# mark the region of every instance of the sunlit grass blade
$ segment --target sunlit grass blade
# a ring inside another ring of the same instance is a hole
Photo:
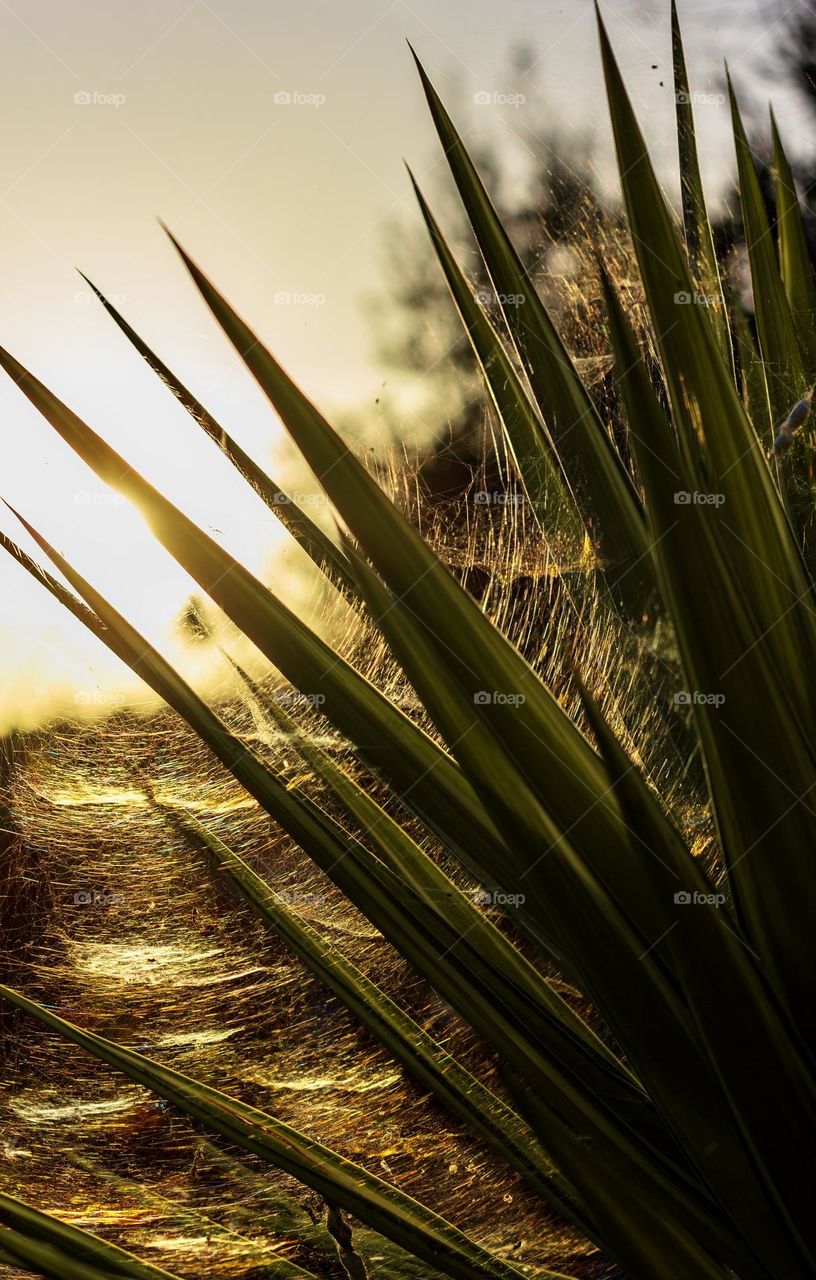
[[[728,315],[701,176],[694,118],[693,98],[690,90],[676,0],[672,0],[671,13],[674,84],[676,109],[683,222],[689,258],[701,290],[708,299],[709,312],[724,358],[731,364],[733,360]]]
[[[238,1145],[288,1173],[434,1267],[459,1280],[516,1280],[521,1273],[488,1253],[432,1211],[369,1172],[274,1117],[104,1037],[78,1027],[4,984],[0,993],[12,1005],[164,1099],[184,1113]],[[553,1272],[542,1270],[541,1276],[554,1276]]]
[[[54,577],[4,533],[0,530],[0,546],[37,581],[49,591],[51,595],[80,621],[94,634],[104,641],[105,628],[101,621],[87,605]]]
[[[493,403],[501,421],[527,495],[557,556],[563,541],[574,562],[583,555],[586,532],[573,496],[567,488],[551,440],[501,340],[481,307],[447,243],[410,170],[409,174],[422,215],[453,300],[477,359]]]
[[[74,1227],[7,1194],[0,1192],[0,1251],[5,1251],[19,1265],[58,1280],[113,1280],[119,1278],[137,1280],[176,1280],[169,1272],[150,1264],[84,1230]],[[307,1279],[311,1273],[295,1267],[287,1274],[293,1280],[299,1275]],[[282,1269],[279,1276],[284,1277],[287,1273]]]
[[[213,417],[200,402],[138,334],[90,279],[79,272],[122,332],[149,366],[210,439],[217,445],[319,568],[339,589],[353,597],[356,589],[341,549],[332,540],[266,473]]]
[[[763,200],[753,156],[740,114],[733,86],[729,77],[728,84],[737,159],[744,232],[748,248],[755,313],[772,419],[776,422],[786,417],[794,403],[805,394],[807,380],[790,307],[780,273],[769,221]]]
[[[649,596],[648,564],[645,558],[645,526],[639,498],[573,362],[505,230],[458,133],[415,54],[422,84],[439,137],[504,315],[571,491],[576,497],[611,580],[621,573],[630,574],[630,590],[640,572],[642,591]]]
[[[369,978],[315,930],[235,853],[188,812],[158,803],[187,834],[194,847],[203,848],[218,874],[247,902],[255,914],[298,955],[305,965],[360,1021],[413,1076],[477,1134],[497,1150],[557,1211],[573,1220],[582,1230],[592,1232],[587,1218],[557,1174],[534,1135],[519,1117],[426,1033]]]
[[[394,791],[476,878],[497,885],[506,866],[500,854],[501,838],[452,758],[219,545],[197,527],[14,358],[0,348],[0,364],[68,444],[107,483],[133,501],[145,515],[156,537],[259,649],[306,696],[322,695],[321,712],[354,746],[367,765],[386,780]]]

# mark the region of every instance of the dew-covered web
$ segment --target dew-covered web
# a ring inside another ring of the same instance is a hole
[[[494,1089],[505,1092],[493,1059],[467,1028],[243,791],[176,716],[162,709],[146,716],[123,710],[97,723],[54,725],[7,740],[3,779],[3,923],[9,981],[69,1018],[274,1114],[407,1191],[530,1275],[544,1264],[578,1277],[610,1276],[591,1247],[546,1211],[516,1175],[425,1094],[226,887],[157,803],[185,806],[286,896],[306,918]],[[0,1094],[3,1182],[6,1191],[127,1247],[183,1277],[263,1277],[275,1258],[285,1257],[324,1276],[343,1276],[320,1200],[297,1182],[198,1129],[160,1100],[21,1015],[5,1012],[3,1026],[5,1066]],[[532,545],[522,510],[471,512],[445,551],[493,616],[516,633],[568,703],[578,705],[563,670],[578,655],[604,701],[671,796],[674,766],[655,745],[651,709],[634,705],[632,671],[615,668],[616,647],[602,626],[568,624],[560,603],[565,591]],[[330,806],[290,743],[277,735],[251,700],[235,687],[220,711],[284,775]],[[338,642],[357,664],[413,715],[420,710],[376,640],[354,622]],[[354,1240],[374,1276],[427,1276],[434,1272],[354,1222]],[[345,747],[312,710],[296,708],[337,758],[354,768]],[[280,688],[280,680],[266,672],[266,689]]]

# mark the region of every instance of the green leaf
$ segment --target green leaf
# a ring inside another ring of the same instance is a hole
[[[774,115],[771,110],[771,122],[776,202],[776,220],[781,276],[799,343],[806,358],[808,378],[816,377],[816,286],[806,240],[801,209],[791,168],[786,155]]]
[[[644,599],[650,596],[644,522],[638,496],[589,395],[496,212],[461,139],[419,61],[414,56],[436,129],[507,323],[571,491],[575,495],[613,583],[620,575],[631,575],[629,586],[639,578]]]
[[[809,403],[813,393],[813,381],[816,376],[816,287],[804,232],[801,211],[793,177],[774,118],[771,112],[776,202],[776,226],[782,279],[793,323],[803,356],[807,380],[812,383],[804,399]],[[809,430],[798,434],[790,448],[778,462],[778,477],[785,504],[800,540],[811,574],[816,570],[816,549],[813,536],[813,517],[816,494],[813,479],[812,454],[812,435]]]
[[[707,903],[704,886],[701,890],[699,869],[632,762],[626,756],[590,696],[584,691],[585,705],[631,827],[660,854],[661,859],[677,866],[691,902],[678,904],[673,924],[659,944],[670,950],[700,1031],[701,1041],[722,1084],[725,1098],[746,1141],[743,1163],[722,1162],[722,1152],[711,1154],[705,1129],[701,1154],[706,1180],[755,1248],[770,1270],[789,1249],[787,1237],[777,1240],[777,1221],[768,1221],[768,1204],[772,1204],[801,1250],[788,1264],[806,1273],[814,1261],[797,1230],[797,1217],[807,1224],[811,1216],[790,1142],[793,1132],[803,1160],[813,1141],[808,1132],[814,1116],[814,1081],[786,1022],[771,997],[752,955],[726,907]],[[686,1139],[694,1132],[692,1120],[683,1126]],[[765,1102],[770,1095],[780,1100],[771,1111]],[[749,1058],[752,1071],[744,1070]]]
[[[771,439],[773,435],[773,424],[771,419],[762,364],[744,308],[738,303],[734,309],[734,326],[740,378],[740,385],[743,404],[757,435],[762,439]]]
[[[728,315],[701,176],[694,119],[693,100],[690,90],[676,0],[672,0],[671,11],[673,63],[683,219],[688,255],[701,290],[709,299],[709,313],[724,358],[729,364],[733,363]]]
[[[457,310],[478,361],[493,403],[501,421],[528,498],[557,554],[564,544],[561,554],[573,563],[582,557],[586,533],[573,496],[566,488],[551,440],[495,330],[482,309],[450,249],[410,170],[409,176],[434,248]]]
[[[776,422],[785,417],[795,402],[803,397],[807,385],[791,311],[779,271],[770,225],[763,201],[752,153],[741,118],[730,76],[728,83],[737,158],[744,231],[750,262],[755,313],[772,419]]]
[[[669,1275],[697,1280],[724,1280],[716,1241],[709,1252],[704,1238],[677,1216],[676,1208],[664,1202],[652,1182],[637,1169],[601,1144],[583,1142],[556,1121],[537,1098],[511,1082],[519,1106],[546,1137],[547,1144],[561,1168],[570,1170],[574,1182],[597,1208],[611,1257],[620,1264],[622,1275],[631,1280],[653,1280],[657,1276]],[[756,1280],[766,1276],[748,1257],[739,1275]]]
[[[210,439],[216,444],[314,562],[338,589],[353,597],[355,592],[354,582],[342,552],[324,532],[264,471],[223,428],[128,323],[88,277],[80,273],[119,328],[150,367]]]

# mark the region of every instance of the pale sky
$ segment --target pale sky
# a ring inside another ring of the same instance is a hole
[[[443,178],[434,136],[404,39],[410,38],[471,141],[490,136],[513,148],[513,108],[492,100],[519,89],[508,80],[508,51],[523,40],[535,50],[537,82],[524,85],[569,134],[597,133],[604,182],[613,182],[592,5],[584,0],[434,0],[297,0],[0,0],[0,155],[0,255],[3,283],[0,342],[256,571],[268,566],[278,527],[155,381],[95,303],[73,268],[84,269],[242,443],[272,468],[281,437],[273,417],[205,313],[155,219],[161,216],[311,395],[328,410],[370,403],[382,379],[363,300],[377,287],[384,224],[395,217],[416,218],[402,160],[407,157],[432,195]],[[140,530],[139,521],[103,491],[6,381],[0,381],[4,449],[1,492],[153,635],[163,635],[189,584]],[[42,701],[81,668],[92,682],[105,672],[97,650],[15,566],[0,559],[0,647],[5,655],[0,693],[16,707],[32,698],[31,670]],[[758,69],[785,6],[722,0],[715,18],[705,0],[686,0],[681,8],[694,87],[713,90],[726,53],[744,99],[773,91],[794,150],[805,145],[797,104],[758,82]],[[667,2],[617,0],[602,6],[621,62],[668,186],[673,182],[672,105]],[[716,103],[698,107],[707,179],[716,193],[732,165],[726,110]],[[11,516],[0,516],[2,528],[25,543]],[[492,95],[488,107],[473,102],[478,92]]]

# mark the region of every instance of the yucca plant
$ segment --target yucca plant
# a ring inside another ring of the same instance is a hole
[[[738,310],[716,258],[703,194],[680,29],[672,11],[683,221],[680,229],[660,190],[600,17],[600,39],[621,182],[650,332],[636,332],[629,317],[633,300],[598,266],[627,450],[626,459],[530,281],[453,124],[420,66],[427,102],[504,319],[497,325],[480,306],[421,193],[420,208],[500,421],[518,482],[553,560],[575,568],[562,608],[577,633],[588,610],[601,619],[623,664],[638,648],[656,655],[645,696],[655,698],[666,747],[690,731],[702,759],[714,847],[701,858],[686,816],[658,790],[607,692],[573,655],[562,656],[583,708],[572,717],[530,663],[499,630],[179,244],[194,284],[323,486],[344,529],[337,543],[297,510],[105,299],[100,299],[126,336],[298,539],[324,573],[383,636],[434,729],[428,733],[168,501],[8,353],[0,361],[25,394],[81,458],[143,511],[158,539],[262,653],[327,719],[391,796],[387,807],[233,662],[249,698],[293,745],[333,800],[331,812],[277,774],[34,528],[26,526],[72,591],[5,538],[3,546],[191,724],[227,769],[496,1053],[514,1105],[492,1093],[195,818],[177,806],[167,813],[196,848],[415,1077],[633,1278],[804,1280],[816,1270],[809,1170],[816,1133],[813,1069],[814,745],[813,483],[807,422],[816,367],[815,294],[792,176],[774,125],[778,221],[770,228],[733,90],[732,108],[756,325]],[[1,988],[6,1000],[241,1148],[285,1170],[434,1269],[464,1280],[520,1274],[403,1192],[262,1111],[66,1020],[14,988]],[[459,887],[475,880],[517,906],[509,932]],[[551,975],[564,974],[593,1012],[591,1022],[564,998]],[[350,1275],[366,1272],[352,1249],[343,1261]],[[462,881],[441,869],[460,863]]]

